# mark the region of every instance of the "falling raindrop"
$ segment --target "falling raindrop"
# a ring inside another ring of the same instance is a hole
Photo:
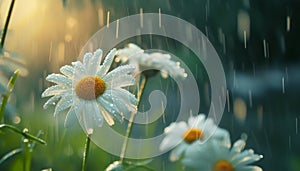
[[[288,33],[290,30],[291,19],[290,16],[287,16],[286,19],[286,29]]]
[[[143,8],[140,8],[140,27],[143,28]]]
[[[248,89],[249,101],[250,108],[252,108],[252,103],[253,105],[252,100],[252,92],[253,91],[249,90]]]
[[[159,27],[160,29],[162,25],[161,16],[161,8],[159,8]]]
[[[230,107],[229,94],[229,90],[227,88],[226,94],[227,104],[228,112],[230,112]]]
[[[243,36],[244,34],[244,47],[246,50],[247,46],[247,32],[245,30]]]
[[[291,149],[291,138],[290,134],[288,139],[289,149]]]
[[[118,39],[119,31],[119,20],[117,20],[116,27],[116,36],[115,34],[116,39]]]
[[[282,93],[285,94],[285,80],[283,76],[282,79]]]
[[[110,11],[108,11],[107,14],[107,28],[109,28],[110,18]]]
[[[296,116],[295,123],[295,131],[297,135],[298,133],[298,118]]]

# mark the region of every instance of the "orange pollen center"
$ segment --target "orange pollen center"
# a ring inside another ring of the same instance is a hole
[[[192,128],[184,132],[183,137],[184,141],[190,144],[191,143],[195,141],[196,140],[202,139],[204,135],[203,136],[203,132],[199,129],[195,128]]]
[[[234,171],[234,169],[232,165],[228,161],[224,160],[220,160],[218,161],[214,164],[214,166],[213,171]]]
[[[101,78],[94,76],[89,76],[85,77],[78,82],[75,88],[75,91],[78,97],[85,100],[93,100],[97,98],[98,96],[103,94],[106,88],[106,84],[105,83]]]

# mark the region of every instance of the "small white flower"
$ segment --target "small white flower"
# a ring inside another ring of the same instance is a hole
[[[195,168],[200,171],[258,171],[262,171],[261,167],[255,166],[250,166],[248,165],[261,159],[263,157],[260,155],[254,154],[254,151],[251,149],[242,151],[246,144],[245,140],[240,139],[234,143],[231,149],[231,143],[229,138],[229,143],[221,143],[217,141],[213,140],[208,143],[202,145],[194,144],[187,149],[183,161],[182,161],[184,165],[193,168]]]
[[[116,50],[114,49],[109,52],[102,65],[100,65],[102,58],[102,50],[98,49],[93,53],[88,53],[84,55],[83,63],[79,61],[73,62],[72,66],[66,65],[60,68],[61,74],[52,74],[47,76],[46,80],[57,84],[47,89],[43,92],[42,97],[53,96],[44,105],[45,110],[50,105],[54,104],[58,101],[55,108],[54,115],[55,116],[62,111],[69,108],[65,121],[65,126],[67,127],[72,124],[77,114],[77,118],[84,124],[85,130],[88,134],[93,134],[93,125],[102,126],[104,118],[109,125],[113,125],[114,123],[113,117],[122,120],[124,114],[129,114],[132,112],[136,112],[137,98],[128,91],[122,88],[123,87],[133,85],[135,82],[134,76],[128,74],[134,70],[134,66],[126,65],[118,67],[108,73],[108,71],[113,61]]]
[[[184,69],[180,67],[180,63],[179,62],[175,62],[171,60],[171,56],[169,54],[155,53],[148,54],[143,52],[145,51],[138,46],[134,44],[130,43],[126,48],[120,49],[118,51],[116,61],[120,61],[123,63],[129,62],[127,63],[134,65],[136,68],[135,72],[138,73],[144,70],[145,69],[155,69],[161,71],[163,77],[168,77],[166,76],[170,75],[173,77],[185,78],[187,75]]]
[[[226,136],[229,137],[229,133],[227,131],[216,126],[211,118],[206,118],[205,114],[200,114],[197,116],[191,116],[188,121],[188,123],[182,121],[177,123],[173,123],[168,127],[165,130],[166,137],[165,137],[160,145],[160,150],[163,151],[168,150],[174,148],[171,152],[170,157],[170,161],[174,161],[178,160],[188,147],[195,143],[198,144],[206,142],[209,138],[216,139],[220,141],[227,140]]]

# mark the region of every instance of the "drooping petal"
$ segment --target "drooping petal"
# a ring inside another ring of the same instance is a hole
[[[71,95],[67,96],[63,96],[57,104],[55,108],[54,115],[56,117],[58,113],[59,113],[64,110],[68,108],[72,105],[73,101],[73,96]]]
[[[76,111],[76,107],[72,106],[68,112],[65,119],[64,125],[66,128],[71,127],[74,123],[74,121],[75,123],[77,118],[76,116],[76,112],[80,112],[81,111]]]
[[[54,95],[58,95],[66,91],[67,91],[68,87],[60,85],[55,85],[53,86],[52,86],[48,88],[43,92],[41,96],[44,97],[52,96]]]
[[[59,85],[68,86],[66,87],[71,87],[72,85],[72,83],[70,79],[63,75],[59,74],[51,74],[47,76],[46,79],[47,81],[55,83]]]
[[[116,53],[116,49],[115,48],[113,49],[109,52],[100,68],[97,72],[97,75],[101,78],[107,73],[113,61],[114,57]]]
[[[93,115],[97,114],[96,113],[94,105],[98,105],[95,102],[91,101],[85,101],[84,104],[84,108],[82,114],[82,120],[84,125],[83,125],[85,129],[85,131],[88,135],[93,134],[94,128],[94,124],[93,119],[94,121]]]
[[[103,118],[101,106],[98,104],[98,107],[100,111],[99,113],[95,113],[94,118],[95,116],[95,122],[96,126],[101,127],[103,124]]]
[[[110,126],[114,125],[114,121],[112,117],[106,110],[106,108],[105,110],[102,106],[101,108],[101,113],[103,117],[108,124]]]
[[[108,101],[103,98],[104,97],[99,97],[97,100],[101,105],[102,108],[105,109],[106,113],[103,113],[103,111],[101,111],[105,119],[106,115],[105,117],[104,114],[110,114],[114,116],[114,117],[120,119],[118,120],[122,119],[120,117],[120,111],[118,109],[112,101]]]
[[[44,109],[46,109],[51,105],[55,105],[55,103],[62,97],[59,95],[55,95],[57,96],[54,96],[48,99],[43,106]]]

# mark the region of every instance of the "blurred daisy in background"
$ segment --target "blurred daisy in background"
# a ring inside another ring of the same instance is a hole
[[[162,76],[165,78],[169,75],[173,77],[183,78],[187,77],[187,75],[185,71],[181,66],[180,68],[180,63],[172,60],[170,55],[156,52],[158,53],[145,53],[143,49],[142,49],[138,46],[134,44],[130,43],[124,48],[123,49],[119,49],[117,53],[116,62],[127,63],[128,63],[135,66],[136,67],[135,72],[137,73],[141,72],[145,70],[144,74],[145,73],[152,75],[151,76],[157,73],[157,71],[161,71]]]
[[[50,105],[54,104],[58,101],[55,108],[54,115],[55,116],[62,111],[69,108],[65,121],[65,126],[67,127],[73,123],[76,115],[80,122],[83,123],[85,130],[87,134],[92,134],[94,125],[98,126],[102,126],[103,122],[103,118],[110,125],[114,124],[113,118],[117,118],[121,121],[125,114],[131,114],[132,112],[136,112],[137,98],[128,91],[122,88],[135,84],[135,79],[130,73],[135,70],[134,66],[128,65],[124,65],[116,68],[108,73],[116,52],[116,49],[111,50],[106,57],[102,65],[100,65],[102,58],[102,50],[98,49],[93,53],[86,53],[83,59],[83,63],[79,61],[73,62],[72,66],[66,65],[60,68],[60,72],[63,74],[52,74],[47,76],[46,80],[57,84],[47,89],[43,92],[42,97],[53,96],[44,105],[45,110]]]
[[[188,121],[188,123],[181,121],[182,122],[173,123],[165,129],[166,136],[163,140],[159,147],[161,151],[166,151],[172,148],[175,148],[171,151],[170,158],[171,161],[175,161],[179,159],[184,153],[188,147],[195,143],[200,145],[210,139],[218,139],[218,141],[226,141],[229,137],[229,132],[224,129],[222,129],[216,126],[211,118],[206,118],[205,114],[200,114],[197,116],[191,116]]]
[[[210,141],[210,143],[206,143],[201,145],[199,144],[194,144],[186,150],[184,159],[182,161],[184,165],[198,170],[205,171],[263,171],[260,167],[256,166],[248,165],[261,159],[263,155],[254,154],[254,151],[251,149],[242,151],[246,144],[245,140],[241,139],[235,142],[231,149],[231,142],[228,136],[228,141],[224,141],[222,142],[215,140]]]

